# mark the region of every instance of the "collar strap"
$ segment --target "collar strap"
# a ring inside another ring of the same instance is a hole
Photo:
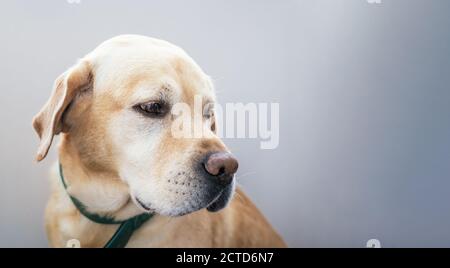
[[[116,220],[110,216],[104,216],[94,213],[89,212],[84,204],[76,198],[69,194],[69,196],[75,206],[83,216],[96,223],[101,224],[121,224],[117,230],[111,238],[106,244],[103,248],[121,248],[125,247],[132,235],[134,231],[138,229],[140,226],[151,218],[152,218],[153,214],[143,213],[126,220]],[[62,166],[59,162],[59,172],[62,183],[65,189],[67,190],[67,185],[64,178]]]

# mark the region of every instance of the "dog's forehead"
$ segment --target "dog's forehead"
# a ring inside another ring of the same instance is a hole
[[[90,61],[95,73],[95,90],[112,94],[119,99],[126,100],[141,98],[155,94],[162,90],[168,91],[175,97],[179,99],[191,99],[195,95],[203,95],[210,99],[214,99],[213,87],[210,79],[193,60],[180,48],[165,41],[141,36],[130,35],[113,38],[103,43],[85,57]]]

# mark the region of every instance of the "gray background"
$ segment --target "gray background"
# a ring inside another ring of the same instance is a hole
[[[225,140],[240,159],[239,182],[292,247],[363,247],[368,239],[377,238],[386,247],[450,246],[450,87],[450,0],[382,0],[382,4],[368,4],[366,0],[292,1],[93,1],[81,0],[81,4],[70,4],[65,1],[0,1],[0,100],[0,123],[2,130],[0,145],[0,246],[21,246],[47,247],[43,224],[43,212],[48,193],[47,175],[50,164],[57,158],[54,152],[41,164],[32,163],[38,140],[31,126],[31,119],[48,98],[54,78],[103,40],[122,33],[137,33],[165,39],[183,47],[216,82],[220,102],[280,102],[280,146],[275,150],[260,151],[258,140]]]

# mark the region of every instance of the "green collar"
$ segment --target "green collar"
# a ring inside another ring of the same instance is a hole
[[[132,235],[134,231],[138,229],[141,225],[151,218],[152,218],[153,214],[149,214],[145,213],[138,215],[126,220],[118,221],[110,216],[102,216],[98,214],[87,211],[86,206],[81,202],[73,196],[69,195],[70,198],[75,206],[80,212],[84,216],[90,220],[99,224],[121,224],[117,230],[111,238],[106,244],[103,248],[121,248],[125,247]],[[59,171],[61,180],[63,185],[66,190],[67,186],[63,174],[62,164],[59,164]]]

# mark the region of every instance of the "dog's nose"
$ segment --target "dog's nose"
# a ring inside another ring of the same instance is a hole
[[[223,185],[227,185],[231,183],[233,176],[236,172],[238,168],[238,162],[230,153],[224,152],[220,152],[218,153],[214,153],[209,156],[206,161],[204,165],[205,169],[210,175],[214,176],[218,179],[219,183]]]

